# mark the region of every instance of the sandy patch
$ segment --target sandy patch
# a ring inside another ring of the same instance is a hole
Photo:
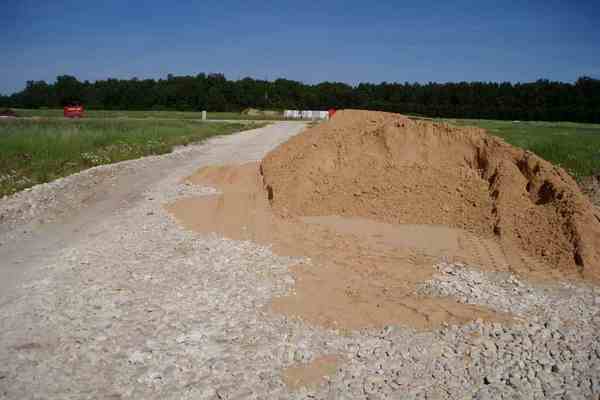
[[[302,387],[318,386],[320,384],[325,382],[327,378],[335,374],[337,369],[337,366],[340,361],[338,357],[333,355],[318,357],[308,363],[299,363],[286,368],[283,372],[283,379],[287,386],[293,390]]]
[[[232,239],[253,241],[270,247],[279,255],[310,257],[311,263],[303,263],[292,269],[296,283],[294,293],[284,297],[273,299],[271,306],[273,311],[301,318],[307,322],[341,330],[374,327],[396,324],[422,329],[430,329],[444,322],[459,324],[479,318],[486,320],[507,320],[507,316],[493,312],[483,307],[461,304],[449,298],[430,298],[414,295],[415,285],[432,278],[434,272],[433,265],[437,260],[467,261],[476,259],[470,246],[474,235],[454,228],[418,225],[395,226],[362,218],[324,217],[299,218],[274,213],[269,201],[269,192],[264,189],[258,163],[252,163],[239,166],[208,167],[188,178],[191,183],[216,187],[223,192],[217,195],[183,198],[165,206],[184,227],[202,233],[216,233]]]

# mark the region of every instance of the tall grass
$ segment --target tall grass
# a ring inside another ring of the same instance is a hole
[[[25,120],[0,120],[0,197],[45,182],[97,165],[106,164],[149,155],[170,152],[175,145],[183,145],[200,141],[212,136],[231,133],[249,128],[249,124],[233,123],[206,123],[182,120],[132,120],[86,119],[74,121],[59,119]]]

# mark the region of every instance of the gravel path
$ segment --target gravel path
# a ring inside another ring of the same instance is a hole
[[[439,264],[437,277],[420,288],[425,294],[457,296],[458,300],[513,313],[519,318],[509,326],[476,321],[463,327],[445,326],[433,332],[418,332],[398,327],[356,332],[346,336],[265,312],[265,306],[273,296],[288,292],[294,283],[288,270],[295,260],[273,255],[269,250],[250,243],[196,235],[181,229],[162,208],[162,204],[183,195],[212,193],[212,189],[181,185],[179,180],[202,165],[256,160],[274,146],[302,129],[302,123],[279,123],[258,130],[215,139],[165,155],[101,167],[1,200],[0,270],[0,398],[15,399],[240,399],[244,398],[391,399],[521,398],[600,399],[600,288],[587,285],[562,284],[551,287],[532,286],[509,275],[486,274],[463,264]],[[321,386],[290,391],[282,381],[282,369],[295,363],[307,362],[326,354],[338,354],[343,360],[334,376]],[[40,218],[51,222],[38,226]]]

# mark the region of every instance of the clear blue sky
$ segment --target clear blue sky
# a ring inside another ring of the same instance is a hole
[[[338,1],[191,1],[158,0],[144,1],[0,0],[0,93],[8,94],[23,88],[27,80],[53,81],[57,75],[70,74],[85,79],[164,77],[168,74],[195,74],[199,72],[221,72],[233,79],[247,76],[272,79],[282,77],[312,83],[327,80],[343,81],[349,83],[391,81],[530,81],[540,78],[570,82],[583,75],[600,77],[600,5],[597,0],[465,1]]]

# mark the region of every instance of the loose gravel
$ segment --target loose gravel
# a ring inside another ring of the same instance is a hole
[[[395,326],[342,334],[268,312],[266,306],[273,297],[293,291],[293,278],[288,269],[299,260],[274,255],[269,249],[249,242],[226,240],[213,235],[203,236],[182,230],[162,207],[164,203],[183,196],[211,194],[215,190],[181,184],[181,179],[202,165],[257,160],[270,148],[296,131],[288,126],[284,132],[269,131],[222,138],[193,150],[196,155],[145,189],[140,198],[104,216],[79,242],[58,249],[31,271],[16,290],[0,297],[0,398],[13,399],[247,399],[472,399],[600,399],[600,288],[588,284],[562,283],[551,286],[532,285],[509,274],[485,273],[469,265],[440,263],[436,277],[418,289],[427,295],[454,296],[461,302],[484,305],[516,316],[511,324],[473,322],[464,326],[446,326],[427,333]],[[341,359],[336,374],[317,387],[290,390],[281,379],[285,367],[333,354]],[[135,168],[160,168],[161,161],[142,161],[127,166]]]

